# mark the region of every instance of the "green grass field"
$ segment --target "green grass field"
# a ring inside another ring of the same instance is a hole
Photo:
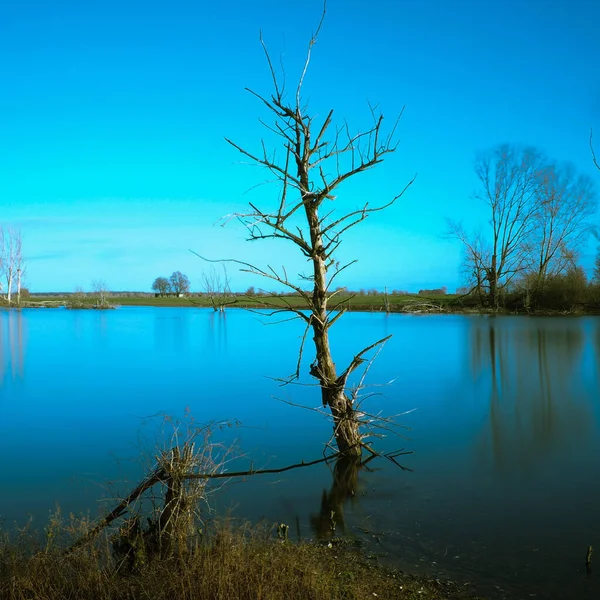
[[[108,297],[108,302],[115,306],[189,307],[196,307],[213,308],[210,300],[206,295],[185,297],[123,296]],[[258,295],[254,296],[238,295],[227,300],[226,308],[282,309],[288,307],[301,309],[306,307],[304,300],[299,296]],[[386,312],[386,298],[383,294],[373,295],[354,295],[345,293],[336,295],[330,302],[330,308],[342,307],[348,310],[376,312]],[[412,305],[418,304],[438,306],[443,309],[449,305],[456,296],[452,295],[429,296],[405,295],[388,295],[387,300],[390,312],[398,312]],[[72,296],[36,296],[27,299],[25,306],[43,305],[48,302],[50,306],[61,304],[71,306],[76,299]],[[73,308],[92,308],[96,301],[93,296],[89,295],[75,301],[79,304]]]

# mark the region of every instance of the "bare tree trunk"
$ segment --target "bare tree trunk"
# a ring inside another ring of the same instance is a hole
[[[492,258],[492,263],[491,268],[488,272],[489,294],[490,299],[490,303],[493,309],[496,310],[498,309],[498,290],[496,257],[495,254]]]
[[[304,195],[303,203],[309,227],[312,249],[311,258],[313,265],[314,282],[312,302],[313,307],[312,326],[316,351],[316,375],[321,385],[323,405],[329,406],[333,418],[334,434],[339,451],[346,456],[360,456],[362,451],[358,420],[356,419],[352,401],[347,396],[345,390],[345,377],[341,386],[331,352],[329,341],[329,321],[327,313],[328,293],[327,265],[324,259],[326,252],[323,245],[323,238],[317,203],[313,202],[308,191]],[[298,166],[301,174],[300,179],[303,190],[309,190],[308,169],[308,159],[304,158]]]
[[[329,342],[328,328],[323,326],[321,321],[317,319],[312,319],[312,326],[316,351],[316,365],[311,366],[311,374],[319,380],[321,389],[323,406],[328,406],[333,417],[334,435],[339,451],[346,456],[361,456],[361,435],[359,429],[359,422],[356,418],[352,400],[346,395],[345,386],[341,386],[336,372],[336,368],[332,358]]]
[[[13,269],[12,265],[9,265],[7,269],[7,301],[10,306],[11,303],[12,289],[14,273],[13,274]]]
[[[17,270],[17,305],[20,306],[21,300],[21,277],[22,269],[19,267]]]

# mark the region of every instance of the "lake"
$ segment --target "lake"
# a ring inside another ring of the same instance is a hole
[[[231,483],[214,495],[214,506],[241,518],[287,522],[294,537],[311,538],[327,530],[331,506],[336,506],[337,532],[361,539],[367,551],[381,555],[381,560],[406,570],[473,582],[477,590],[498,598],[600,598],[600,565],[588,575],[584,564],[588,544],[600,549],[600,317],[419,316],[349,313],[332,329],[332,347],[339,368],[364,346],[393,333],[365,379],[374,395],[365,401],[368,412],[399,413],[415,410],[399,418],[405,440],[392,435],[376,442],[378,449],[414,451],[398,460],[413,471],[404,471],[382,458],[369,463],[346,488],[332,477],[332,467],[324,465]],[[223,314],[204,309],[134,307],[109,311],[29,310],[0,312],[0,467],[2,474],[0,513],[7,526],[31,516],[40,527],[53,507],[97,515],[111,505],[97,500],[123,493],[141,477],[140,452],[149,455],[159,413],[181,418],[187,407],[198,423],[230,420],[231,427],[215,427],[214,439],[244,455],[227,468],[273,467],[320,458],[332,427],[321,415],[288,404],[321,405],[317,387],[281,385],[272,378],[285,377],[295,370],[302,329],[300,322],[277,323],[259,314],[232,309]],[[307,349],[301,369],[306,374],[312,355]]]

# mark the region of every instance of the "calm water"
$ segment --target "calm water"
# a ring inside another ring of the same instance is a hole
[[[402,568],[475,582],[482,592],[517,598],[600,598],[600,567],[588,576],[583,565],[588,544],[600,550],[600,384],[600,318],[552,318],[346,314],[334,332],[333,346],[339,366],[365,345],[388,334],[395,334],[370,370],[368,383],[390,383],[369,400],[370,410],[393,413],[417,409],[401,418],[408,439],[386,438],[378,447],[391,450],[402,446],[415,452],[402,460],[413,472],[403,471],[384,461],[373,462],[359,472],[333,475],[326,465],[230,485],[213,500],[219,507],[251,519],[285,520],[297,536],[312,537],[327,529],[330,509],[336,508],[338,528],[365,541],[370,551],[385,554],[384,560]],[[180,417],[188,406],[198,422],[228,419],[242,422],[215,435],[247,455],[240,465],[273,466],[318,458],[331,426],[317,414],[289,406],[280,399],[318,407],[320,394],[315,388],[279,385],[268,377],[284,377],[293,371],[302,330],[298,324],[265,325],[255,314],[232,310],[223,315],[200,309],[124,308],[112,311],[27,310],[0,314],[0,514],[6,521],[23,523],[28,513],[41,523],[58,502],[64,510],[99,512],[108,506],[96,500],[126,489],[129,484],[113,487],[111,480],[136,480],[141,470],[136,458],[155,429],[148,417],[161,412]]]

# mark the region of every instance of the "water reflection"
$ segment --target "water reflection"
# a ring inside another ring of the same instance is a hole
[[[586,338],[584,329],[563,320],[541,319],[524,325],[492,317],[487,319],[474,321],[471,332],[471,367],[475,377],[485,380],[489,399],[489,411],[484,433],[480,441],[480,456],[491,461],[497,471],[520,471],[532,469],[540,460],[547,460],[552,454],[566,449],[591,434],[591,398],[588,391],[581,384],[581,371]]]
[[[207,343],[212,347],[216,349],[223,350],[227,350],[227,311],[211,311],[209,318],[209,324],[207,334]]]
[[[25,326],[21,311],[12,310],[0,312],[0,382],[4,382],[9,373],[12,379],[23,379],[24,375],[25,337]]]
[[[593,342],[595,353],[595,363],[596,381],[596,385],[597,389],[600,389],[600,325],[596,328],[594,342]]]
[[[188,313],[185,310],[175,314],[171,311],[157,313],[154,320],[154,328],[155,344],[157,348],[167,348],[178,352],[187,351],[189,348],[189,334],[190,326]]]
[[[316,536],[321,539],[328,539],[345,532],[344,505],[349,499],[353,504],[356,500],[359,469],[365,466],[366,462],[361,463],[355,459],[341,457],[336,460],[332,473],[332,484],[329,490],[323,489],[322,493],[320,511],[310,516],[311,528]]]
[[[372,410],[390,414],[417,407],[404,424],[410,425],[411,475],[407,476],[386,460],[367,467],[341,463],[301,470],[270,480],[255,478],[223,490],[219,507],[235,506],[237,517],[276,520],[292,525],[295,516],[302,534],[330,538],[333,511],[337,535],[366,530],[386,533],[380,540],[368,534],[374,552],[389,551],[395,565],[408,570],[444,570],[450,578],[470,580],[484,576],[493,583],[523,581],[531,593],[543,598],[600,598],[600,575],[592,575],[593,595],[573,591],[585,575],[584,557],[588,544],[599,545],[591,524],[600,520],[600,487],[594,474],[600,471],[600,319],[389,315],[350,313],[333,340],[343,362],[359,346],[390,333],[396,334],[369,373],[370,382],[383,382],[397,376],[399,385],[373,397]],[[56,502],[66,511],[97,510],[98,484],[115,476],[114,457],[123,460],[140,454],[135,442],[142,418],[156,413],[178,415],[188,404],[200,422],[232,418],[247,426],[230,433],[242,453],[265,466],[288,464],[313,453],[331,433],[329,422],[272,399],[283,395],[276,383],[264,376],[286,374],[297,359],[297,323],[266,327],[251,313],[231,310],[223,314],[204,309],[126,308],[110,311],[25,310],[20,313],[0,312],[0,462],[9,485],[0,509],[0,517],[21,522],[29,512],[41,523]],[[309,406],[314,400],[314,389],[300,386],[289,399]],[[393,438],[381,441],[381,449],[390,451]],[[131,462],[131,478],[137,480],[135,467]]]

